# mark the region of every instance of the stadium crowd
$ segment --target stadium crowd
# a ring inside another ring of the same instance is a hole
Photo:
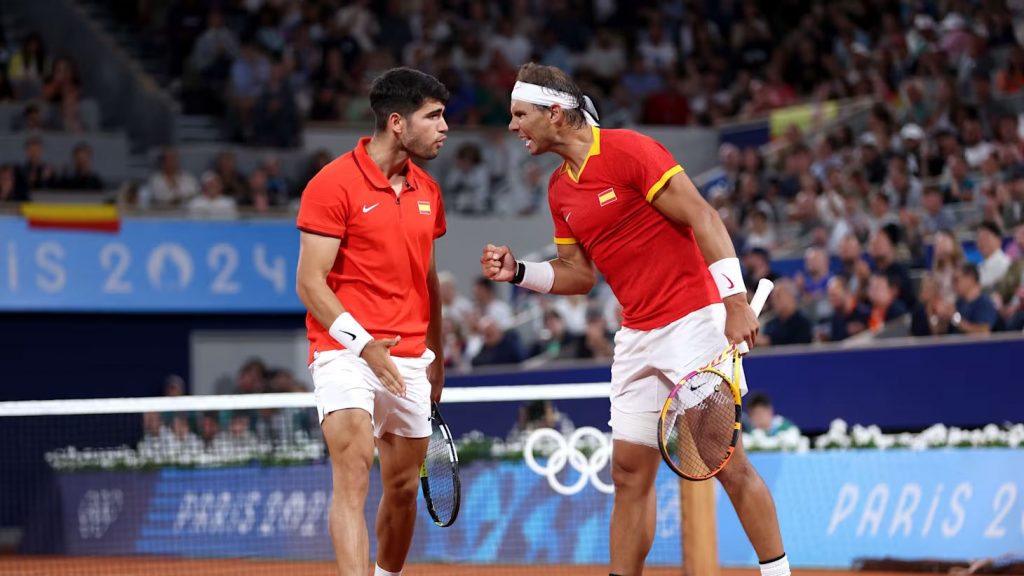
[[[179,0],[165,4],[126,0],[113,4],[119,16],[135,24],[141,38],[166,48],[168,72],[186,109],[223,115],[231,141],[268,147],[296,146],[304,121],[366,125],[368,84],[380,71],[402,63],[437,75],[453,93],[445,114],[453,126],[503,127],[508,119],[508,96],[518,64],[532,59],[569,70],[596,101],[605,127],[666,124],[712,126],[755,118],[790,104],[865,97],[874,102],[865,118],[805,133],[794,126],[766,147],[720,146],[720,176],[702,190],[729,227],[752,287],[760,277],[776,277],[772,263],[803,257],[801,270],[785,270],[762,334],[773,345],[844,339],[867,335],[977,333],[1024,328],[1021,291],[1024,251],[1024,130],[1020,117],[1024,84],[1023,7],[1019,2],[905,2],[859,1],[703,2],[439,1],[403,2],[225,1]],[[608,358],[619,319],[617,305],[604,285],[587,298],[553,300],[515,291],[509,300],[485,282],[475,284],[472,301],[458,294],[449,277],[445,319],[448,363],[459,368],[543,358]],[[208,169],[196,175],[180,167],[174,147],[164,150],[147,179],[123,185],[120,201],[136,207],[182,206],[196,216],[233,218],[242,210],[293,209],[307,178],[331,158],[318,151],[301,174],[285,174],[273,153],[247,173],[240,172],[230,149],[210,158]],[[80,95],[72,61],[49,56],[37,36],[30,34],[3,53],[0,99],[26,103],[25,117],[11,128],[26,134],[24,161],[0,166],[0,203],[26,200],[36,188],[114,186],[92,168],[89,146],[77,147],[69,167],[60,170],[47,159],[30,110],[35,98],[65,106]],[[440,176],[449,211],[473,214],[543,211],[544,172],[535,165],[509,161],[489,144],[460,147],[448,173]],[[501,208],[509,172],[528,172],[526,198],[513,209]]]

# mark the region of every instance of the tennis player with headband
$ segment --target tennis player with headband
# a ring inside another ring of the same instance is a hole
[[[512,93],[510,131],[517,133],[533,156],[553,151],[565,160],[549,180],[548,201],[554,224],[557,258],[547,262],[518,262],[507,246],[486,245],[480,260],[484,274],[492,280],[511,282],[538,292],[567,295],[589,293],[595,284],[594,264],[604,276],[623,307],[623,328],[616,334],[612,378],[610,424],[613,430],[613,476],[615,496],[610,533],[611,572],[623,576],[640,575],[654,536],[656,516],[655,477],[662,459],[657,445],[659,412],[673,385],[691,371],[707,363],[731,343],[747,342],[753,348],[759,324],[746,299],[741,269],[728,233],[716,211],[704,200],[672,155],[659,143],[634,131],[600,129],[596,110],[568,75],[557,68],[530,63],[521,67]],[[773,500],[765,482],[751,465],[740,442],[729,464],[717,476],[730,498],[761,563],[763,576],[790,575]]]

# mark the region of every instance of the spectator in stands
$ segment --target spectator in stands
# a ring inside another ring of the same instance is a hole
[[[759,247],[755,247],[746,251],[743,257],[743,263],[746,274],[745,284],[750,290],[754,290],[761,279],[765,278],[774,281],[779,277],[772,269],[770,253],[766,249]]]
[[[945,206],[942,191],[938,185],[930,185],[925,188],[922,202],[923,206],[923,214],[921,218],[921,230],[928,238],[940,230],[951,231],[956,227],[956,220],[951,210]]]
[[[451,199],[450,204],[456,211],[469,214],[480,214],[488,212],[491,204],[490,177],[487,167],[483,162],[481,150],[477,144],[470,142],[461,145],[456,154],[454,165],[450,170],[445,181],[444,193]]]
[[[25,106],[21,115],[13,119],[12,118],[11,129],[15,131],[28,132],[37,132],[45,129],[43,115],[40,106],[37,102],[31,102]]]
[[[806,250],[804,261],[804,270],[797,273],[796,281],[800,294],[801,305],[804,309],[815,312],[816,316],[819,311],[818,304],[825,302],[827,286],[831,277],[829,255],[823,248],[811,247]]]
[[[187,204],[189,215],[198,218],[221,219],[232,219],[237,217],[237,205],[234,199],[223,195],[223,187],[220,179],[215,173],[207,171],[201,178],[202,186],[201,194],[194,197]]]
[[[489,318],[495,321],[503,329],[510,328],[514,322],[514,316],[510,305],[496,296],[494,283],[481,275],[477,280],[474,289],[474,299],[477,310],[482,318]]]
[[[186,384],[184,379],[181,376],[174,374],[166,376],[162,390],[162,396],[181,396],[186,394]]]
[[[1002,249],[1002,232],[998,225],[991,221],[985,221],[980,224],[977,230],[977,247],[983,261],[977,267],[981,288],[986,291],[991,289],[1005,276],[1011,265],[1011,260]]]
[[[491,317],[485,316],[480,319],[478,326],[483,338],[483,344],[478,353],[472,358],[471,363],[473,367],[493,365],[516,364],[526,358],[522,350],[518,336],[514,331],[507,330]]]
[[[564,359],[581,357],[583,340],[580,336],[571,334],[567,331],[565,322],[561,315],[555,310],[546,310],[543,317],[543,327],[540,331],[537,339],[534,343],[530,353],[530,357],[542,356],[546,359]]]
[[[902,233],[900,227],[894,224],[887,224],[874,233],[870,242],[870,250],[874,265],[874,271],[879,272],[891,280],[897,290],[897,298],[903,302],[905,310],[914,308],[916,301],[916,296],[908,268],[901,263],[897,262],[896,250],[901,240]]]
[[[199,185],[194,176],[180,167],[178,153],[174,148],[168,147],[161,151],[158,170],[151,175],[147,183],[145,192],[143,196],[147,199],[143,202],[158,207],[168,207],[181,205],[199,193]]]
[[[293,199],[292,192],[295,189],[288,178],[284,174],[280,158],[275,154],[271,153],[264,156],[260,167],[266,175],[267,179],[267,186],[270,199],[271,205],[276,206],[285,206]]]
[[[69,58],[58,58],[54,63],[51,73],[46,79],[42,91],[43,100],[50,103],[62,103],[67,95],[78,96],[80,89],[80,83],[77,72]]]
[[[225,457],[244,459],[252,455],[258,444],[258,439],[251,429],[252,423],[252,417],[248,412],[238,411],[231,415],[227,430],[223,430],[216,435],[213,442],[212,451],[216,454]]]
[[[583,342],[579,357],[606,360],[612,359],[614,354],[613,336],[608,327],[607,321],[602,310],[596,309],[590,309],[587,313],[587,321],[584,333]]]
[[[946,299],[941,292],[941,288],[937,278],[932,274],[927,274],[921,279],[917,305],[911,316],[911,336],[926,336],[947,334],[949,330],[948,319],[942,323],[939,312],[951,299]]]
[[[271,207],[271,200],[268,188],[267,174],[260,168],[256,168],[249,174],[247,190],[244,196],[239,200],[238,205],[252,208],[258,212],[266,212]]]
[[[746,406],[746,420],[743,431],[750,432],[756,429],[765,433],[768,437],[772,437],[788,430],[795,429],[799,434],[799,430],[793,422],[781,415],[775,413],[773,404],[769,395],[763,392],[753,392],[747,397]]]
[[[252,120],[253,126],[243,126],[243,136],[252,133],[252,143],[260,146],[282,148],[296,147],[300,142],[301,121],[293,90],[287,81],[287,71],[283,63],[272,64],[268,79],[255,102],[255,107]]]
[[[37,136],[31,136],[25,142],[25,160],[18,168],[17,176],[19,180],[19,185],[29,190],[36,190],[52,187],[56,179],[55,171],[44,159],[44,149],[42,139]]]
[[[990,297],[982,291],[979,279],[979,270],[974,264],[964,264],[958,272],[955,278],[957,297],[955,312],[951,312],[948,308],[943,311],[943,315],[948,315],[951,332],[970,334],[988,334],[994,330],[999,320],[998,312]]]
[[[8,76],[14,88],[16,96],[22,100],[33,98],[39,96],[42,90],[43,80],[49,69],[49,63],[41,37],[37,32],[30,32],[23,40],[21,49],[13,54],[7,64]]]
[[[828,323],[826,335],[828,341],[838,342],[866,330],[871,311],[870,307],[858,299],[855,293],[849,290],[847,280],[842,276],[833,276],[828,283],[827,289],[828,301],[832,309],[832,315]]]
[[[206,450],[212,450],[216,439],[220,435],[221,429],[219,415],[216,411],[207,411],[201,415],[198,428],[198,435]]]
[[[897,275],[890,276],[884,273],[875,271],[870,278],[868,288],[868,297],[871,307],[871,311],[868,322],[868,329],[874,332],[880,332],[886,324],[904,316],[908,311],[904,303],[897,298],[900,279]]]
[[[264,362],[258,358],[253,357],[246,361],[239,369],[236,382],[234,388],[230,393],[239,394],[262,393],[266,391],[268,371]]]
[[[233,140],[245,142],[253,139],[253,113],[257,100],[263,92],[271,77],[271,65],[267,57],[252,39],[243,43],[240,56],[234,60],[230,72],[230,80],[228,84],[228,99],[230,106],[230,117],[231,135]]]
[[[220,9],[213,7],[207,15],[207,29],[197,38],[191,54],[192,65],[197,73],[206,81],[221,83],[227,78],[232,63],[239,54],[239,42],[233,31],[225,26],[223,14]]]
[[[557,409],[551,400],[537,400],[524,403],[519,406],[517,421],[505,440],[509,443],[523,443],[531,431],[544,428],[553,429],[565,436],[570,435],[575,430],[575,426],[568,416]]]
[[[438,275],[440,294],[442,305],[442,316],[450,319],[457,324],[461,326],[465,326],[469,320],[473,311],[473,304],[466,298],[459,293],[457,283],[454,275],[449,271],[443,269]]]
[[[170,427],[171,435],[168,448],[168,452],[180,458],[183,456],[186,458],[196,455],[202,452],[204,447],[203,443],[200,439],[191,429],[188,415],[178,413],[174,415],[171,419]]]
[[[0,205],[7,203],[11,203],[24,202],[29,200],[28,188],[20,183],[17,177],[15,165],[9,164],[4,164],[0,166]]]
[[[931,275],[936,281],[939,294],[942,298],[951,302],[955,299],[955,286],[954,277],[957,271],[965,261],[963,248],[952,231],[941,230],[933,236],[933,253],[931,271]]]
[[[769,321],[758,336],[758,345],[773,345],[806,344],[812,342],[813,337],[811,321],[798,309],[797,299],[798,295],[796,286],[793,281],[787,278],[781,278],[776,281],[776,286],[771,296],[772,308],[777,315]]]
[[[64,171],[55,184],[59,188],[71,190],[102,190],[104,186],[101,178],[93,167],[93,156],[91,147],[86,142],[80,142],[74,146],[72,154],[72,165]]]
[[[236,156],[235,152],[231,150],[223,150],[216,155],[213,170],[221,180],[224,194],[239,201],[248,197],[248,190],[246,180],[243,174],[238,170]]]

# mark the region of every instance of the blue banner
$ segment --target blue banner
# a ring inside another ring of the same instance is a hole
[[[157,312],[303,312],[294,290],[299,237],[292,221],[253,221],[219,222],[125,219],[118,234],[76,231],[33,230],[22,218],[0,217],[0,310],[18,311]]]
[[[917,452],[903,450],[751,455],[751,459],[772,490],[791,563],[799,567],[849,567],[857,557],[968,559],[1024,549],[1024,449],[946,449]],[[125,552],[177,556],[290,558],[330,560],[333,556],[326,527],[331,475],[325,463],[305,466],[135,472],[87,472],[58,474],[63,512],[64,547],[50,552],[93,555]],[[598,488],[608,482],[606,469],[578,483],[575,473],[541,476],[520,461],[474,463],[463,468],[463,508],[455,525],[444,530],[434,526],[421,506],[409,563],[431,562],[523,564],[605,564],[608,559],[608,525],[613,497]],[[656,483],[659,515],[654,546],[648,558],[648,565],[680,565],[679,480],[663,466]],[[725,494],[716,486],[720,559],[724,565],[754,565],[758,561]],[[365,512],[371,527],[381,492],[378,473],[373,473]]]

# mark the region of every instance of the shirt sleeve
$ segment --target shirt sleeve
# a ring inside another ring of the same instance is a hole
[[[348,216],[347,195],[341,185],[326,178],[320,173],[310,181],[303,192],[297,219],[297,228],[303,231],[319,235],[339,238],[344,238],[346,233]]]
[[[554,228],[554,242],[556,245],[577,244],[578,241],[569,227],[567,216],[563,211],[554,194],[550,193],[551,187],[549,183],[549,188],[548,199],[550,212],[553,220]],[[553,183],[555,176],[552,176]]]
[[[642,194],[647,202],[651,202],[657,194],[673,176],[684,171],[671,154],[662,144],[651,138],[635,132],[629,132],[622,149],[629,160],[621,164],[627,171],[625,175],[632,188]]]

